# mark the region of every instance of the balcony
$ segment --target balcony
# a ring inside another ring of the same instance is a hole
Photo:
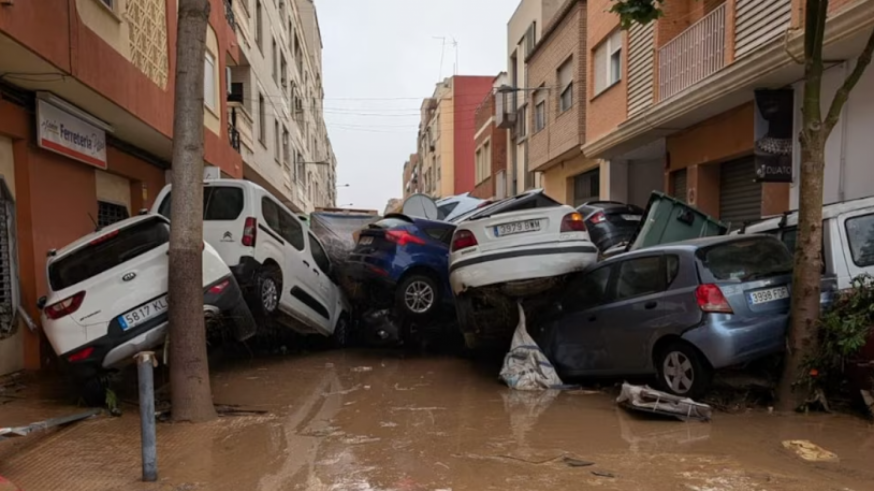
[[[725,30],[726,5],[722,4],[661,48],[658,53],[659,100],[665,100],[679,93],[720,70],[725,66],[726,28]]]
[[[225,14],[227,20],[232,30],[236,31],[236,16],[232,4],[232,0],[224,0]]]
[[[237,144],[234,148],[240,151],[242,146],[246,151],[244,157],[252,152],[254,148],[253,129],[253,121],[248,112],[242,104],[238,102],[232,102],[228,101],[229,113],[229,134],[237,133]]]
[[[240,135],[239,131],[235,128],[233,124],[228,123],[228,127],[229,141],[231,146],[239,153],[240,151]]]

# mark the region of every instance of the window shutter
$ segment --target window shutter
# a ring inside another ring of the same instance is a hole
[[[607,72],[608,62],[607,45],[610,43],[603,43],[595,49],[593,60],[594,86],[595,95],[601,92],[607,87]]]

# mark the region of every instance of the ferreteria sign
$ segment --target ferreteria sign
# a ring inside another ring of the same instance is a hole
[[[38,146],[45,149],[105,170],[107,168],[105,131],[42,99],[37,99],[37,134]]]

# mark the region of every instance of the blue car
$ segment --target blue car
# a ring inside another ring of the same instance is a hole
[[[371,308],[382,308],[393,305],[398,313],[407,318],[422,319],[432,317],[446,307],[453,308],[453,298],[448,279],[448,259],[451,240],[456,225],[444,222],[410,217],[399,214],[390,214],[360,231],[356,246],[349,258],[348,274],[358,285],[357,301]]]

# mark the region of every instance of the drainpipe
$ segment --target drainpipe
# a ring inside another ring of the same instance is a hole
[[[847,144],[848,120],[847,109],[849,104],[845,104],[840,115],[841,123],[841,137],[840,145],[838,201],[841,202],[845,201],[845,179]],[[843,76],[842,80],[846,80],[850,73],[850,69],[849,62],[843,62]]]

